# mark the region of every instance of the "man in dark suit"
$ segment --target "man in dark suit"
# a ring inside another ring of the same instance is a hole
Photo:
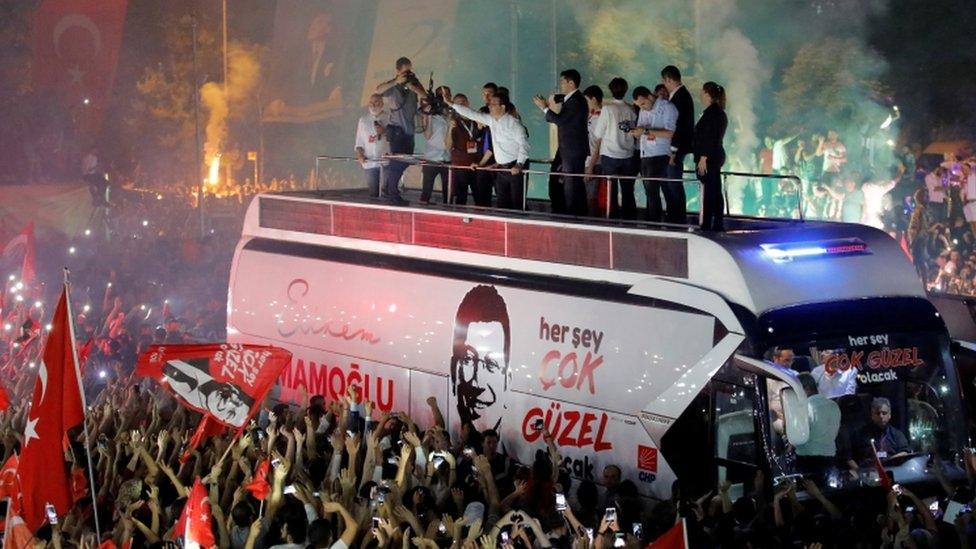
[[[585,161],[589,153],[588,120],[589,110],[585,99],[579,89],[581,78],[579,72],[574,69],[567,69],[560,74],[560,90],[564,95],[559,106],[556,96],[551,96],[547,99],[540,96],[533,97],[533,101],[545,114],[546,121],[558,125],[558,148],[550,170],[554,172],[582,174],[585,169]],[[559,184],[558,179],[550,178],[550,198],[553,213],[568,213],[574,215],[587,215],[587,203],[585,186],[583,177],[563,177],[563,182]]]
[[[661,73],[662,81],[669,95],[668,99],[678,109],[678,118],[671,145],[672,157],[668,167],[668,178],[679,179],[683,177],[684,160],[686,156],[692,152],[692,145],[695,122],[694,102],[692,96],[682,83],[680,70],[672,64],[662,69]],[[686,224],[686,198],[683,183],[663,183],[662,188],[668,206],[666,214],[666,222]],[[672,203],[678,207],[672,208]]]

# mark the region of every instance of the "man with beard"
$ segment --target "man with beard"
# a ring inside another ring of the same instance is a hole
[[[388,123],[388,117],[384,110],[384,103],[383,96],[379,94],[371,94],[368,106],[368,112],[359,119],[356,136],[355,149],[358,161],[362,165],[371,197],[379,197],[381,162],[384,155],[389,152],[389,143],[384,137],[385,128]]]

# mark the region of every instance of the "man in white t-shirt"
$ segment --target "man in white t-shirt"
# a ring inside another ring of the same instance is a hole
[[[633,159],[636,143],[635,138],[627,132],[620,129],[620,124],[629,122],[635,127],[637,116],[632,106],[625,102],[624,98],[629,86],[625,79],[618,77],[611,80],[608,87],[613,98],[603,106],[598,120],[593,129],[593,135],[596,139],[595,145],[591,144],[591,154],[600,157],[601,172],[605,175],[630,176],[636,175]],[[611,217],[621,217],[625,219],[636,219],[637,210],[634,189],[635,179],[611,179],[609,196]],[[617,204],[618,187],[621,195],[621,205]]]
[[[925,184],[928,195],[928,200],[927,207],[932,215],[932,219],[936,221],[943,221],[947,214],[945,205],[946,199],[947,174],[945,169],[940,166],[925,176]]]
[[[368,112],[359,119],[356,132],[355,149],[358,160],[363,167],[370,196],[379,197],[380,177],[382,159],[389,151],[389,145],[384,136],[386,127],[389,122],[387,114],[384,110],[383,96],[379,94],[372,94],[369,100]]]
[[[823,157],[822,172],[822,181],[825,186],[829,186],[839,175],[847,160],[847,154],[846,147],[839,139],[838,133],[832,129],[828,131],[826,140],[821,137],[818,144],[816,155]]]

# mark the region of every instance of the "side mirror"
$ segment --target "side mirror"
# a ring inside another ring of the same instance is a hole
[[[808,401],[804,394],[802,399],[792,387],[785,387],[780,392],[783,407],[786,437],[793,446],[804,444],[809,440],[810,431],[809,426],[809,416]]]

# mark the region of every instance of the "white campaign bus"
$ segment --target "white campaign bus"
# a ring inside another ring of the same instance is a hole
[[[913,267],[893,240],[878,230],[858,225],[732,218],[726,233],[705,233],[695,228],[568,218],[528,212],[503,213],[484,209],[389,207],[354,193],[310,192],[260,195],[250,204],[229,277],[228,340],[279,345],[293,351],[295,360],[280,382],[280,400],[296,400],[300,387],[334,400],[354,383],[382,410],[407,411],[421,423],[432,421],[425,399],[434,395],[454,431],[466,419],[480,429],[497,428],[508,452],[526,463],[543,446],[538,420],[552,433],[573,476],[600,482],[605,465],[617,464],[648,498],[669,498],[673,480],[699,493],[727,479],[738,489],[760,468],[771,478],[796,472],[802,464],[784,442],[800,447],[810,436],[807,401],[794,373],[812,369],[841,408],[842,422],[826,476],[831,488],[846,489],[872,482],[863,449],[872,424],[871,399],[883,396],[891,401],[891,427],[906,435],[909,448],[881,456],[898,483],[927,483],[926,461],[937,452],[949,463],[965,442],[958,387],[945,327],[924,293]],[[796,352],[791,371],[765,360],[776,346]],[[844,473],[852,462],[861,466],[859,479]],[[779,414],[786,416],[784,428],[773,428]]]

